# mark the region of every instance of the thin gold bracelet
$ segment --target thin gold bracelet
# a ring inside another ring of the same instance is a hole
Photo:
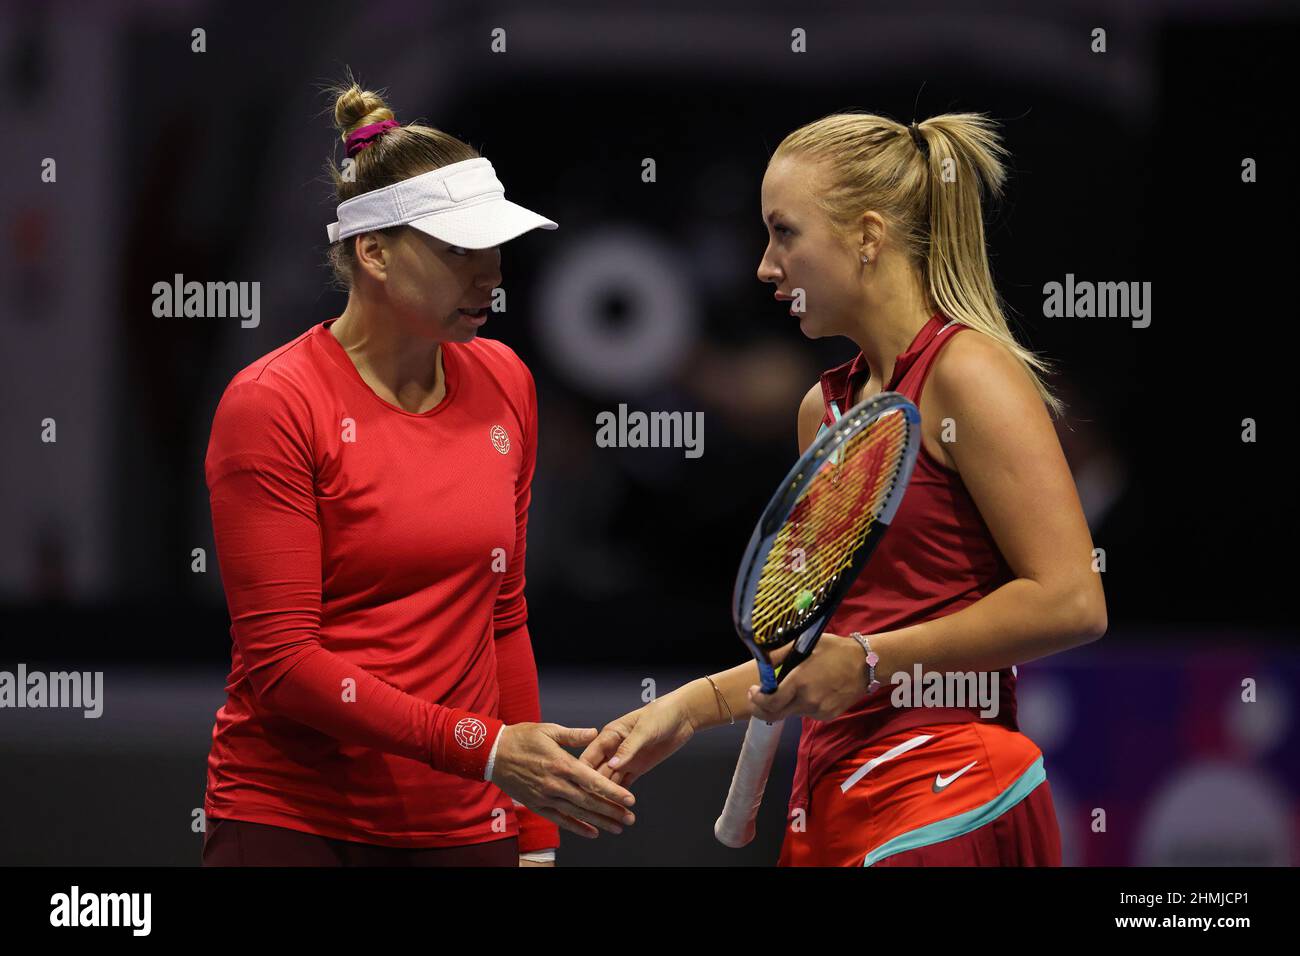
[[[711,676],[705,674],[705,679],[709,681],[714,690],[716,695],[722,703],[727,712],[730,719],[730,723],[734,725],[735,721],[734,715],[725,698]]]

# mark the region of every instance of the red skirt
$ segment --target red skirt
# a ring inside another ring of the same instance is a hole
[[[834,764],[812,787],[809,805],[792,812],[778,863],[784,866],[1060,866],[1060,833],[1040,751],[1027,736],[997,724],[971,722],[914,727],[875,742]]]

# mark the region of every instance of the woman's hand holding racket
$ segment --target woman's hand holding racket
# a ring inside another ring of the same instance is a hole
[[[823,633],[810,657],[791,672],[773,693],[765,694],[757,684],[748,689],[752,716],[772,723],[793,716],[806,716],[823,722],[839,716],[868,692],[868,673],[862,646],[851,638]]]

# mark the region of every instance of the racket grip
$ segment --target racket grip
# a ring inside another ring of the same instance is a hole
[[[744,847],[754,838],[756,819],[773,762],[778,749],[784,720],[769,723],[759,718],[751,718],[723,810],[714,826],[715,837],[726,846],[733,848]]]

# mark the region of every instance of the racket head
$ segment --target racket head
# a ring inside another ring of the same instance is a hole
[[[764,690],[774,690],[780,677],[771,662],[771,652],[797,639],[799,648],[806,652],[816,640],[888,528],[903,497],[914,466],[920,443],[920,414],[913,402],[896,392],[883,392],[855,406],[820,433],[792,468],[765,508],[742,558],[733,593],[733,621],[739,636],[757,660]],[[803,550],[801,570],[795,561],[796,549]]]

